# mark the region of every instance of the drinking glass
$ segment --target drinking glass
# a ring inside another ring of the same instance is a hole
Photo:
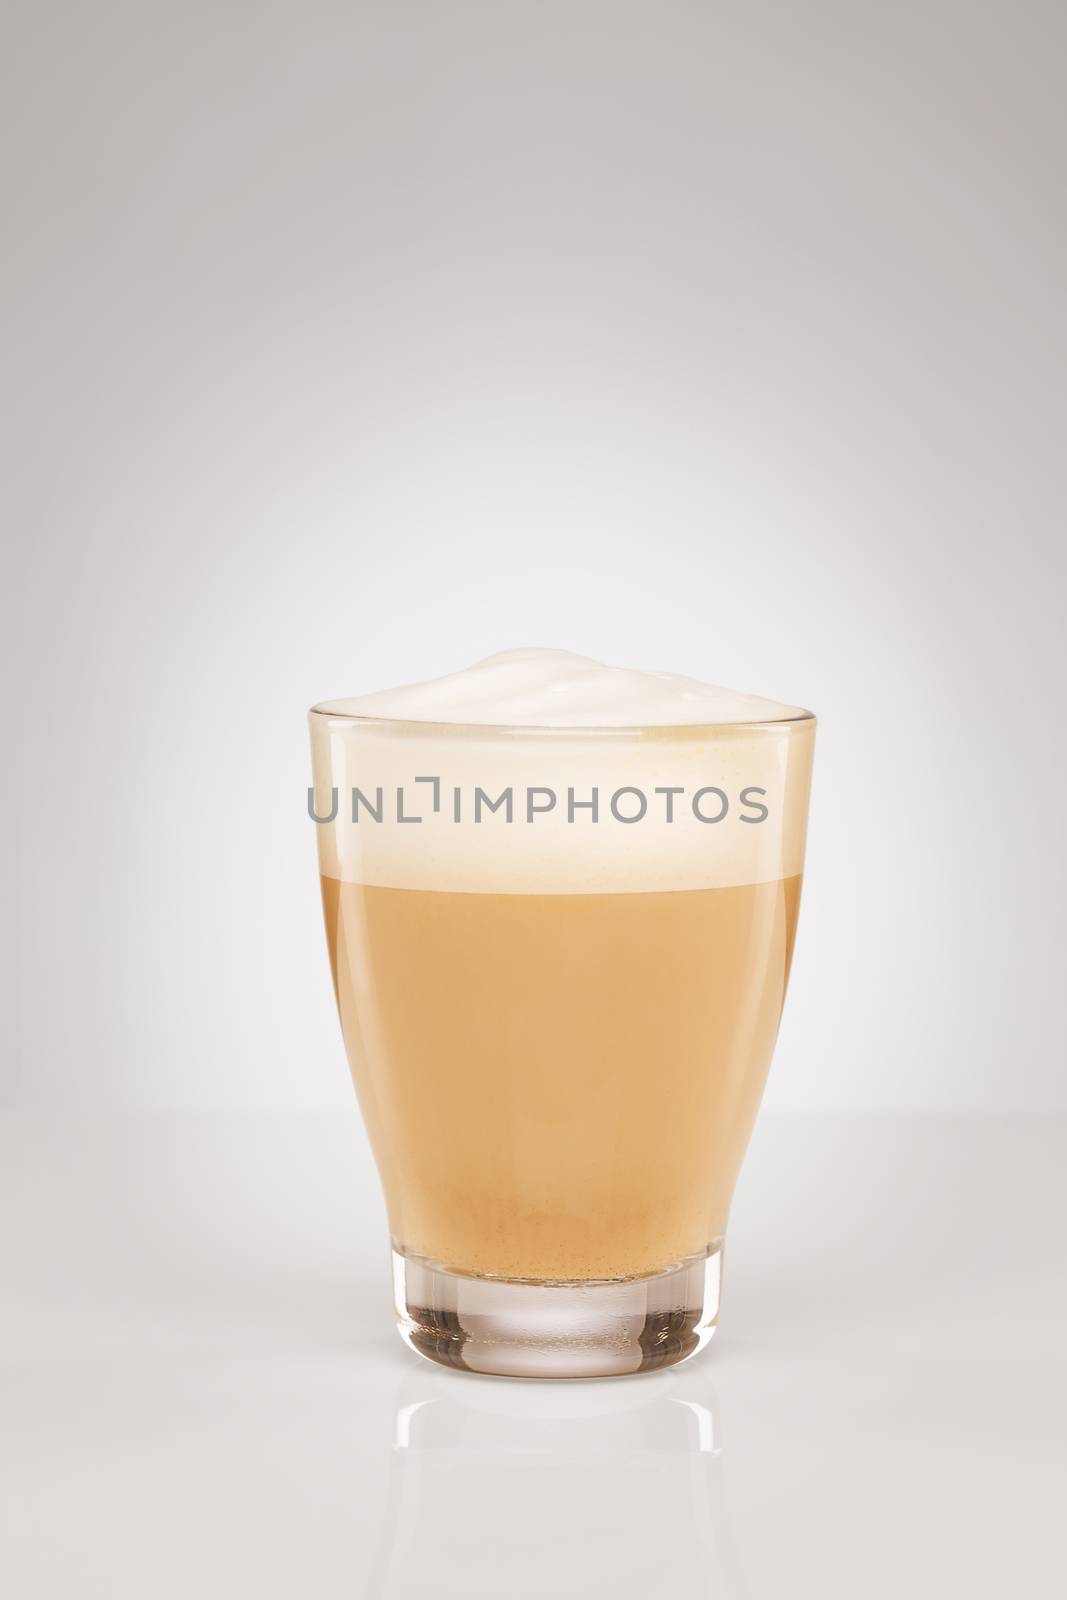
[[[446,1366],[485,1373],[556,1378],[627,1374],[666,1366],[692,1355],[710,1339],[719,1315],[722,1256],[731,1196],[759,1105],[783,1006],[799,907],[815,722],[807,711],[756,722],[662,728],[541,728],[396,721],[346,712],[344,702],[324,702],[310,712],[314,783],[307,796],[316,828],[330,959],[344,1042],[389,1210],[398,1328],[411,1349]]]

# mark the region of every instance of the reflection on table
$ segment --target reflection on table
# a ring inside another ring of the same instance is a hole
[[[615,1597],[698,1595],[744,1600],[747,1593],[729,1531],[712,1392],[705,1377],[681,1371],[627,1382],[588,1384],[517,1383],[429,1373],[407,1377],[397,1393],[387,1509],[365,1595],[375,1599],[419,1595],[529,1597],[610,1594]]]

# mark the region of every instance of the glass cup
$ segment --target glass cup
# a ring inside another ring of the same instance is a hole
[[[799,906],[815,723],[806,711],[763,722],[678,727],[549,729],[393,721],[346,713],[343,702],[323,703],[310,712],[314,781],[308,807],[316,822],[330,961],[349,1062],[385,1192],[392,1237],[396,1309],[401,1335],[414,1350],[443,1365],[484,1373],[555,1378],[627,1374],[672,1365],[702,1348],[716,1327],[727,1211],[765,1083],[784,1000]]]

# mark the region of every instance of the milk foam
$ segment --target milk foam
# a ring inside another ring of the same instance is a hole
[[[468,725],[568,728],[599,727],[656,727],[737,724],[785,720],[804,715],[798,708],[669,673],[638,671],[609,666],[564,650],[530,648],[504,652],[440,678],[325,704],[319,709],[341,715]]]
[[[815,719],[794,707],[710,686],[683,677],[610,668],[560,650],[522,650],[495,656],[469,669],[434,681],[315,706],[311,719],[316,827],[321,867],[326,876],[378,887],[474,893],[614,893],[716,888],[772,881],[801,872]]]

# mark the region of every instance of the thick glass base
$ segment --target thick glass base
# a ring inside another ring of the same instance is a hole
[[[619,1376],[671,1366],[696,1353],[710,1340],[718,1317],[722,1256],[721,1241],[716,1241],[704,1254],[685,1259],[662,1273],[642,1278],[561,1283],[481,1277],[453,1272],[418,1256],[393,1252],[395,1303],[401,1336],[416,1353],[445,1366],[490,1375],[555,1379]]]

